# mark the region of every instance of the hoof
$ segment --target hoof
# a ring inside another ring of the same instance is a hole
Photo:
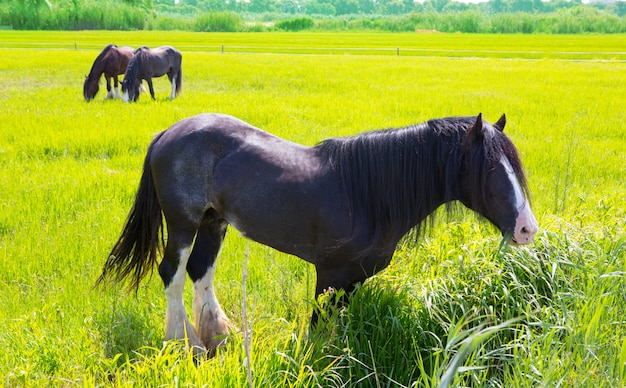
[[[204,314],[204,322],[201,322],[200,336],[204,345],[207,350],[207,355],[212,358],[215,354],[217,349],[226,345],[229,332],[229,321],[223,312],[220,309],[216,311],[206,311]]]

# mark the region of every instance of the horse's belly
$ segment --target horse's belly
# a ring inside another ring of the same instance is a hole
[[[319,214],[313,216],[299,212],[295,212],[276,217],[260,214],[252,210],[249,214],[237,216],[235,215],[225,216],[226,221],[245,237],[283,252],[297,256],[307,261],[315,263],[317,257],[322,256],[331,249],[338,247],[340,241],[346,237],[347,229],[338,230],[336,226],[344,223],[340,222],[332,226],[318,220]]]

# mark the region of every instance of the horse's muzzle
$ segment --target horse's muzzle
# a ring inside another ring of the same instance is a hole
[[[525,202],[523,206],[518,213],[514,230],[511,237],[511,245],[523,245],[531,243],[534,236],[538,230],[538,224],[536,219],[530,208],[528,202]]]

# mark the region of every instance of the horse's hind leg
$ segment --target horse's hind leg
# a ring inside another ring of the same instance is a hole
[[[171,75],[173,74],[168,73],[168,79],[170,80],[171,84],[171,90],[170,99],[175,99],[176,95],[176,86],[177,78],[176,74]]]
[[[168,241],[165,250],[163,260],[159,266],[159,273],[164,283],[167,302],[165,324],[165,340],[177,339],[182,340],[187,339],[189,345],[197,352],[204,352],[205,348],[189,319],[186,312],[183,299],[183,291],[186,278],[186,269],[196,231],[193,227],[181,227],[174,222],[168,222]]]
[[[224,221],[213,218],[213,214],[208,214],[204,224],[199,229],[191,256],[187,265],[187,270],[194,284],[193,312],[195,319],[195,324],[201,339],[211,356],[217,348],[225,343],[228,332],[228,320],[221,308],[214,291],[213,282],[215,271],[215,262],[226,232],[227,225]]]

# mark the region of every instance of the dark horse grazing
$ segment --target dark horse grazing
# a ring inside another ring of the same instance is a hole
[[[160,77],[167,74],[168,78],[171,83],[171,91],[170,98],[173,99],[180,93],[182,86],[182,56],[180,52],[172,47],[168,46],[164,46],[154,49],[143,46],[136,50],[129,63],[126,75],[122,84],[122,89],[125,102],[132,101],[137,101],[139,94],[139,87],[143,79],[147,81],[152,99],[155,100],[154,91],[152,81],[152,77]]]
[[[163,215],[167,226],[167,242],[159,268],[167,300],[165,339],[182,339],[187,335],[190,345],[212,353],[220,343],[220,336],[227,333],[227,321],[213,290],[215,261],[229,223],[248,238],[314,263],[317,275],[317,295],[330,287],[350,291],[358,284],[389,265],[398,241],[411,229],[418,227],[441,205],[457,200],[482,215],[498,227],[507,241],[515,245],[530,243],[538,227],[528,202],[526,181],[516,148],[504,134],[505,116],[492,126],[479,117],[454,117],[434,120],[404,128],[373,131],[350,137],[327,140],[313,147],[291,143],[230,116],[213,114],[202,114],[183,120],[156,136],[148,150],[136,199],[120,238],[115,245],[98,281],[112,277],[118,281],[130,276],[134,288],[152,270],[163,246]],[[186,271],[194,283],[193,313],[195,317],[195,328],[187,317],[182,296]]]
[[[133,55],[134,51],[131,47],[126,47],[118,48],[115,44],[108,44],[97,57],[93,64],[89,74],[86,78],[84,84],[84,97],[87,102],[93,99],[99,90],[99,80],[102,74],[105,76],[107,88],[107,94],[105,98],[120,98],[118,76],[125,73],[129,62]],[[112,92],[111,83],[112,78],[114,81],[114,89]]]

